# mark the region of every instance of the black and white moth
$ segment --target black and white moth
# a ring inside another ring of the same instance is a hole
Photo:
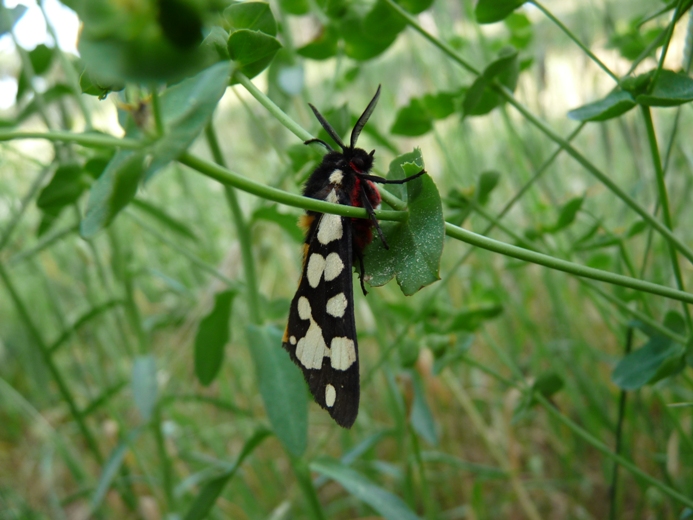
[[[317,142],[328,150],[321,163],[307,180],[303,192],[304,196],[339,204],[362,207],[368,212],[369,219],[350,218],[310,211],[303,216],[300,223],[306,233],[303,254],[302,272],[297,291],[291,303],[288,322],[283,338],[283,346],[301,369],[316,402],[342,427],[350,428],[358,415],[360,392],[357,338],[355,329],[352,266],[357,262],[362,292],[366,294],[364,283],[363,251],[372,240],[372,227],[376,229],[384,247],[388,247],[374,212],[381,202],[381,197],[375,183],[403,184],[421,175],[425,170],[402,180],[390,180],[368,174],[373,164],[375,149],[369,153],[356,146],[357,139],[376,106],[380,93],[380,85],[374,96],[352,130],[350,146],[345,145],[338,134],[314,106],[309,105],[322,126],[342,150],[337,152],[321,139],[309,139],[305,144]]]

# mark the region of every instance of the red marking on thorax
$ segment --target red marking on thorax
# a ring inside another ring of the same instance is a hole
[[[353,247],[359,251],[363,251],[367,245],[373,240],[372,230],[372,223],[369,219],[353,218]],[[377,187],[373,182],[366,180],[370,188],[368,195],[368,199],[373,208],[377,208],[380,204],[382,200]],[[361,188],[360,184],[362,181],[357,176],[351,195],[351,205],[357,207],[363,207],[361,196]]]

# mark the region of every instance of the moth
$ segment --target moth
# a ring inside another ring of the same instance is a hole
[[[375,184],[404,184],[424,174],[424,170],[412,176],[399,180],[389,180],[369,173],[373,165],[375,149],[369,153],[355,146],[360,134],[376,106],[380,93],[380,86],[352,130],[349,147],[345,145],[338,134],[314,106],[309,105],[319,122],[333,140],[341,147],[341,151],[334,150],[328,143],[319,139],[310,139],[303,144],[319,143],[328,150],[321,163],[309,177],[303,189],[303,196],[334,203],[365,208],[369,219],[354,218],[309,211],[301,218],[300,224],[306,233],[303,254],[302,272],[297,291],[291,303],[288,322],[282,341],[293,362],[299,366],[315,400],[341,427],[350,428],[357,417],[360,397],[358,349],[354,315],[352,267],[357,264],[361,287],[365,296],[363,255],[365,247],[372,241],[374,227],[386,250],[388,246],[374,212],[380,206],[381,196]]]

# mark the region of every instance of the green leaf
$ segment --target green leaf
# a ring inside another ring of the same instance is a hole
[[[229,322],[232,304],[236,292],[232,290],[216,293],[214,306],[210,313],[201,320],[196,335],[194,345],[194,360],[195,372],[199,382],[204,386],[210,385],[218,374],[223,362],[225,347],[230,338]]]
[[[140,356],[135,358],[132,371],[132,389],[134,402],[143,420],[147,422],[150,420],[157,402],[158,398],[156,371],[156,363],[154,357],[150,355]]]
[[[152,158],[145,175],[146,180],[151,179],[154,174],[185,151],[199,134],[210,119],[219,101],[223,95],[229,83],[230,69],[228,62],[220,62],[206,69],[195,76],[187,79],[167,89],[160,97],[161,114],[166,133],[149,147]]]
[[[435,94],[425,94],[421,100],[423,105],[433,119],[439,120],[444,119],[453,114],[456,108],[456,102],[460,96],[460,92],[439,92]]]
[[[56,208],[61,209],[65,206],[76,202],[88,184],[82,181],[83,169],[80,164],[66,164],[58,167],[55,172],[50,182],[41,191],[36,202],[37,206],[42,209]]]
[[[648,223],[643,220],[638,220],[631,225],[626,233],[626,237],[629,238],[633,237],[645,231],[648,227]]]
[[[685,367],[685,347],[667,337],[663,336],[656,332],[650,332],[651,337],[644,346],[622,358],[612,372],[612,380],[616,385],[625,390],[634,390],[648,384],[652,384],[664,378],[679,372]],[[681,333],[685,332],[685,323],[683,319],[678,313],[670,311],[665,317],[664,326],[676,332]]]
[[[230,58],[236,63],[237,70],[251,79],[268,67],[277,52],[282,46],[276,38],[259,31],[253,31],[246,29],[240,29],[231,34],[228,41],[228,49]]]
[[[419,99],[412,98],[408,106],[400,108],[397,113],[395,121],[390,129],[390,133],[397,135],[412,136],[420,136],[430,131],[433,127],[433,123],[432,118]]]
[[[117,80],[108,81],[100,80],[92,76],[89,71],[88,66],[81,74],[79,82],[82,93],[89,95],[98,97],[101,100],[105,99],[108,94],[113,91],[119,91],[125,89],[125,84]]]
[[[606,48],[616,48],[624,58],[630,61],[637,59],[655,40],[661,33],[663,29],[660,27],[654,27],[645,31],[642,27],[639,19],[635,19],[629,25],[627,29],[610,35]],[[654,53],[656,47],[653,47],[650,52]]]
[[[7,8],[2,4],[0,4],[0,36],[4,35],[12,30],[14,26],[24,14],[27,10],[27,6],[19,4],[12,8]]]
[[[490,194],[498,184],[500,176],[500,173],[496,171],[491,170],[489,171],[485,171],[481,173],[477,184],[477,189],[475,195],[477,203],[484,206],[488,201]]]
[[[29,52],[29,58],[35,75],[44,75],[50,68],[55,53],[53,47],[49,47],[44,44],[38,44],[33,50]]]
[[[438,436],[433,415],[428,405],[422,380],[418,372],[414,370],[410,370],[413,385],[414,397],[412,405],[411,414],[409,419],[414,430],[419,435],[429,444],[434,446],[438,444]]]
[[[285,12],[289,14],[298,15],[302,15],[307,14],[310,10],[310,5],[308,0],[279,0],[279,4],[281,11]]]
[[[337,28],[331,24],[322,27],[318,35],[313,40],[297,50],[298,54],[304,57],[315,60],[324,60],[332,57],[337,54],[339,39],[339,32]]]
[[[103,173],[92,186],[87,207],[86,215],[80,225],[80,234],[86,239],[93,237],[97,232],[109,225],[115,217],[134,197],[137,191],[138,184],[143,172],[144,153],[140,151],[133,151],[127,150],[118,152],[111,160]]]
[[[446,333],[460,331],[472,332],[479,328],[483,322],[497,317],[502,314],[504,308],[502,304],[499,303],[489,304],[466,308],[460,312],[455,313],[449,323],[442,329]]]
[[[474,10],[475,16],[478,23],[483,24],[487,24],[497,22],[502,20],[511,14],[512,12],[523,4],[525,0],[479,0]]]
[[[512,91],[516,88],[519,75],[519,68],[518,51],[511,47],[505,47],[499,53],[499,58],[487,66],[483,72],[468,89],[463,102],[462,108],[465,116],[477,116],[487,114],[502,102],[502,98],[491,89],[494,79]]]
[[[292,214],[281,213],[278,209],[276,205],[260,208],[253,213],[252,221],[263,220],[275,223],[288,234],[295,241],[300,243],[304,241],[304,233],[298,226],[298,221],[296,216]]]
[[[282,335],[276,328],[268,326],[263,327],[248,325],[247,332],[249,349],[254,362],[259,389],[273,430],[288,452],[297,458],[303,454],[307,446],[308,416],[308,402],[306,385],[300,370],[291,360],[287,352],[281,347]]]
[[[158,0],[158,15],[157,20],[164,36],[175,47],[182,50],[188,50],[198,45],[202,40],[202,33],[203,25],[202,14],[195,4],[185,0]]]
[[[133,207],[138,209],[155,219],[172,231],[182,237],[190,239],[194,241],[198,241],[198,238],[193,231],[192,228],[182,221],[171,216],[167,212],[148,202],[140,199],[135,198],[132,202]]]
[[[581,121],[603,121],[615,118],[627,112],[637,105],[633,97],[629,92],[619,90],[612,92],[602,99],[579,107],[568,112],[568,117],[574,120]]]
[[[435,359],[432,371],[434,375],[440,374],[444,368],[464,358],[471,347],[475,338],[474,334],[456,334],[454,345],[446,347],[441,355]]]
[[[412,14],[418,14],[428,9],[432,5],[434,0],[397,0],[397,2],[401,7],[407,11]]]
[[[504,23],[510,32],[509,44],[518,49],[526,49],[532,41],[534,33],[531,22],[526,14],[514,12],[504,19]]]
[[[243,28],[255,31],[259,31],[271,36],[276,36],[277,32],[277,25],[268,3],[248,1],[233,4],[224,10],[224,17],[229,24],[232,32]]]
[[[396,39],[398,34],[406,27],[406,20],[398,13],[384,0],[376,0],[375,4],[363,19],[363,30],[369,40],[389,45]]]
[[[680,74],[670,70],[662,70],[652,91],[648,94],[641,94],[636,97],[636,102],[641,105],[650,106],[659,106],[664,107],[681,105],[693,101],[693,78],[682,73]]]
[[[213,26],[201,44],[201,46],[209,57],[210,63],[215,63],[219,61],[226,61],[230,60],[227,44],[229,33],[220,26]]]
[[[311,462],[310,468],[314,471],[323,475],[337,482],[355,498],[367,504],[387,520],[419,520],[419,518],[399,497],[376,485],[357,471],[329,458]]]
[[[554,372],[546,372],[539,375],[532,385],[532,391],[540,394],[546,398],[550,398],[562,389],[564,385],[564,381],[561,376]]]
[[[562,230],[569,226],[574,222],[577,215],[581,208],[584,201],[584,196],[580,196],[572,199],[562,206],[556,222],[553,226],[543,229],[543,231],[550,233],[554,233]]]
[[[395,276],[404,294],[410,295],[439,279],[439,269],[444,237],[444,224],[441,200],[437,189],[432,179],[427,174],[409,182],[404,185],[409,212],[407,220],[403,222],[383,222],[381,226],[390,246],[390,250],[385,250],[380,240],[374,240],[365,253],[365,279],[371,286],[382,286]],[[418,173],[423,166],[423,161],[419,148],[396,159],[392,164],[402,164],[397,168],[401,171],[394,178],[400,178]]]
[[[366,19],[353,12],[348,13],[339,19],[339,28],[340,34],[344,41],[344,52],[348,57],[358,61],[364,61],[372,59],[385,51],[396,39],[399,32],[397,28],[403,24],[401,18],[396,18],[389,12],[384,10],[379,4],[381,0],[374,5],[372,12],[381,13],[384,18],[382,27],[378,27],[378,20],[374,14],[368,20],[369,29],[366,29]]]
[[[228,483],[238,470],[243,462],[272,432],[265,429],[260,429],[253,434],[246,442],[236,460],[224,473],[214,478],[206,483],[185,515],[184,520],[202,520],[207,518],[218,498]]]

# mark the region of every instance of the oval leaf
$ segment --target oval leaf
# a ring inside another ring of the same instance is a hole
[[[408,106],[400,108],[397,113],[395,121],[390,130],[391,134],[407,136],[420,136],[430,131],[433,127],[433,121],[431,117],[420,100],[412,98]]]
[[[211,117],[219,101],[224,94],[229,81],[231,71],[228,62],[220,62],[206,69],[198,74],[179,83],[168,89],[161,95],[160,102],[162,118],[165,128],[165,134],[154,143],[150,148],[152,159],[145,176],[146,180],[150,179],[156,172],[183,153],[200,133]]]
[[[111,160],[103,173],[92,186],[85,216],[80,225],[80,232],[83,238],[90,238],[102,229],[108,226],[119,212],[133,199],[137,191],[139,181],[142,177],[144,156],[144,152],[127,150],[118,152]]]
[[[228,41],[228,49],[230,58],[235,61],[238,71],[244,74],[251,79],[264,70],[271,62],[277,52],[282,46],[278,40],[272,36],[259,31],[254,31],[246,29],[240,29],[231,34]]]
[[[233,4],[224,10],[224,16],[233,31],[241,29],[247,29],[262,32],[271,36],[276,36],[277,32],[277,25],[268,3],[262,2],[243,2]]]
[[[479,0],[474,11],[477,22],[481,24],[487,24],[497,22],[502,20],[508,16],[516,9],[524,3],[524,0]]]
[[[614,91],[602,99],[582,106],[568,112],[568,117],[574,120],[581,121],[603,121],[617,117],[630,110],[636,105],[635,101],[630,93],[625,91]]]
[[[669,70],[662,70],[651,93],[637,96],[636,100],[638,104],[649,106],[676,106],[693,101],[693,78],[683,74],[679,74]]]
[[[235,291],[230,290],[215,294],[215,305],[210,313],[201,320],[196,334],[194,346],[194,360],[196,376],[202,385],[207,386],[212,383],[218,374],[223,362],[224,349],[230,337],[229,321],[233,299],[236,295]]]
[[[395,276],[404,294],[410,295],[439,279],[439,266],[442,253],[444,236],[444,223],[440,196],[433,180],[426,174],[405,184],[402,199],[408,200],[409,218],[403,222],[384,222],[380,224],[391,249],[385,250],[380,240],[374,240],[365,252],[365,280],[372,286],[382,286]],[[394,175],[390,174],[389,178],[400,178],[417,173],[424,166],[420,151],[417,147],[414,152],[399,157],[393,163],[401,173]]]
[[[255,367],[260,392],[273,430],[288,452],[297,457],[302,455],[307,445],[308,415],[308,402],[306,384],[300,371],[281,347],[282,335],[275,327],[250,325],[247,329],[248,344]]]
[[[616,385],[625,390],[634,390],[655,382],[681,369],[685,366],[684,358],[685,350],[684,346],[674,342],[662,336],[653,336],[643,347],[627,355],[619,361],[612,374],[612,380]]]
[[[355,470],[335,461],[327,459],[313,462],[309,465],[311,469],[339,483],[353,496],[371,507],[387,520],[420,520],[418,516],[397,496],[378,486]]]

